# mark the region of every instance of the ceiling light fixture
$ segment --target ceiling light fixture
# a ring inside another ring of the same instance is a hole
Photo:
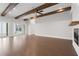
[[[60,12],[64,11],[64,9],[60,9],[56,12]]]
[[[12,9],[15,10],[15,8]]]
[[[7,13],[10,14],[11,14],[11,12]]]

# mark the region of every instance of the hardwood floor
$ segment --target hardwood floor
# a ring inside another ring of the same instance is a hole
[[[61,39],[55,38],[51,38],[38,36],[30,35],[32,36],[28,36],[26,39],[25,43],[21,48],[21,49],[16,50],[18,51],[12,51],[7,55],[11,56],[9,55],[16,56],[77,56],[77,55],[72,45],[72,41],[70,40]]]

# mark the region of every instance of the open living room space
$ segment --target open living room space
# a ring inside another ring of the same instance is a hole
[[[79,56],[79,19],[78,21],[79,17],[79,3],[0,3],[0,56]]]

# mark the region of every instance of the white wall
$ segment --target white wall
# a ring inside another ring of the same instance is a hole
[[[35,32],[36,35],[38,35],[50,37],[55,37],[59,38],[70,39],[71,41],[72,37],[72,30],[70,26],[69,25],[72,17],[71,16],[70,12],[68,11],[69,12],[59,13],[61,14],[56,14],[49,16],[42,17],[37,19],[36,24],[33,24],[31,28],[34,29],[30,31],[33,31],[32,34]]]
[[[72,6],[72,21],[79,21],[79,3],[73,3]]]
[[[35,33],[36,29],[35,31],[34,28],[36,24],[33,24],[29,22],[28,29],[28,35],[36,34]]]
[[[73,4],[72,5],[72,21],[79,21],[79,3],[75,3]],[[72,33],[73,45],[78,55],[79,55],[79,46],[75,43],[74,38],[74,28],[79,28],[79,25],[76,25],[72,27]]]

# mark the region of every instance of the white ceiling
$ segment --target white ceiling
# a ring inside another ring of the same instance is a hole
[[[11,10],[10,13],[9,12],[6,16],[16,17],[17,16],[28,11],[33,9],[34,8],[39,6],[43,4],[40,3],[22,3],[18,4],[15,8],[16,9]]]
[[[60,3],[56,5],[45,9],[44,12],[45,13],[53,11],[59,9],[64,8],[72,5],[69,3]]]
[[[19,4],[6,15],[6,16],[11,17],[15,17],[30,10],[32,10],[32,9],[37,7],[45,3],[21,3]],[[57,9],[67,7],[72,5],[69,3],[60,3],[56,5],[45,9],[44,8],[43,13],[47,13],[52,11],[57,10]],[[8,5],[8,3],[0,3],[0,14],[3,12]],[[31,15],[26,15],[26,16],[19,18],[22,19],[29,18],[35,16],[35,14],[29,14]]]
[[[42,14],[43,12],[43,14],[46,13],[57,10],[58,9],[64,8],[72,5],[69,3],[61,3],[59,4],[58,4],[54,6],[52,6],[43,10]],[[31,14],[30,14],[20,18],[21,19],[29,18],[35,16],[35,13]]]
[[[10,3],[0,3],[0,16],[1,14],[9,4]]]

